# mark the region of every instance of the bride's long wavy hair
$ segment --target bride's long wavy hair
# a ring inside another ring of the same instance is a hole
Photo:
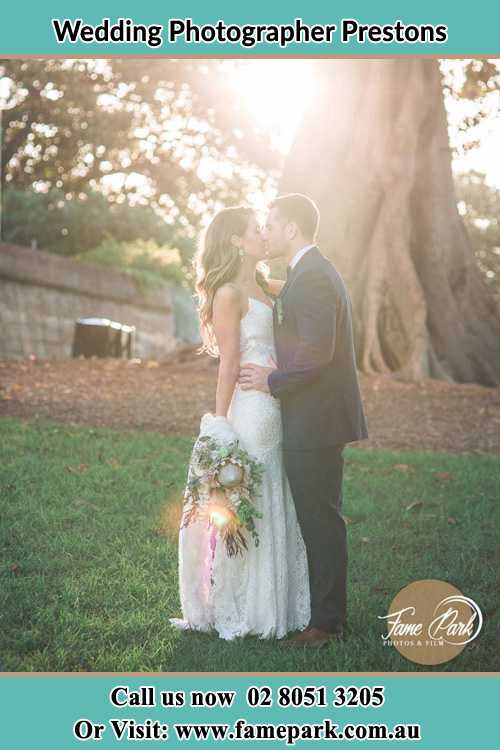
[[[193,261],[196,278],[195,286],[202,339],[202,345],[198,353],[205,352],[214,357],[218,357],[219,353],[212,323],[213,313],[213,302],[216,291],[224,284],[234,280],[239,270],[242,261],[238,249],[231,241],[233,235],[243,237],[246,233],[250,218],[256,214],[250,207],[242,206],[223,208],[213,218],[200,239],[199,247]],[[260,286],[268,293],[267,280],[269,270],[266,264],[259,260],[256,267],[256,279]]]

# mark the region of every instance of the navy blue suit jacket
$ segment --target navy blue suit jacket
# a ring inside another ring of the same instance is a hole
[[[276,300],[273,315],[274,335],[278,368],[269,375],[268,382],[272,396],[280,399],[283,427],[283,447],[291,449],[312,449],[351,442],[367,438],[368,434],[358,381],[353,340],[351,301],[343,280],[331,262],[322,255],[316,246],[306,252],[293,268],[285,285]]]

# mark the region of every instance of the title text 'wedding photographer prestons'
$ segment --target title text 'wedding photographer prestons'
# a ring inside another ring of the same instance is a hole
[[[258,45],[278,45],[282,50],[291,44],[311,45],[340,43],[373,44],[442,44],[448,41],[448,27],[443,24],[406,24],[397,19],[391,24],[363,24],[355,19],[342,19],[339,24],[307,24],[299,17],[289,24],[226,24],[222,19],[213,24],[196,24],[191,18],[170,19],[167,24],[137,24],[130,18],[118,18],[116,23],[111,23],[110,18],[103,18],[99,25],[86,24],[81,18],[60,20],[53,18],[52,24],[56,40],[60,44],[132,44],[145,45],[150,48],[158,48],[165,44],[226,44],[250,49]]]

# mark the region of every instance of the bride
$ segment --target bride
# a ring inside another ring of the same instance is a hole
[[[265,255],[265,247],[254,212],[247,207],[229,207],[218,212],[210,224],[195,260],[200,320],[205,352],[220,357],[214,415],[206,414],[201,421],[200,435],[209,435],[222,442],[237,438],[241,447],[264,466],[261,490],[253,501],[263,517],[254,519],[260,540],[257,547],[249,537],[247,550],[241,555],[229,558],[224,545],[218,538],[216,544],[207,521],[198,520],[179,530],[179,586],[183,619],[171,618],[170,622],[177,628],[216,632],[221,638],[229,640],[251,634],[264,638],[282,638],[289,632],[306,628],[310,617],[310,600],[306,552],[287,478],[284,472],[281,448],[282,432],[279,401],[268,393],[254,390],[243,390],[238,383],[240,365],[249,362],[269,366],[275,355],[273,339],[273,308],[269,294],[276,295],[284,282],[266,278],[267,269],[262,262]]]

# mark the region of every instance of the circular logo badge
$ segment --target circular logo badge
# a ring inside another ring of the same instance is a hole
[[[475,602],[446,581],[428,579],[413,582],[402,589],[392,601],[387,615],[377,616],[386,623],[386,631],[382,636],[385,645],[392,645],[406,658],[416,663],[426,665],[436,665],[449,661],[462,652],[466,645],[476,638],[482,627],[483,619],[481,611]]]

